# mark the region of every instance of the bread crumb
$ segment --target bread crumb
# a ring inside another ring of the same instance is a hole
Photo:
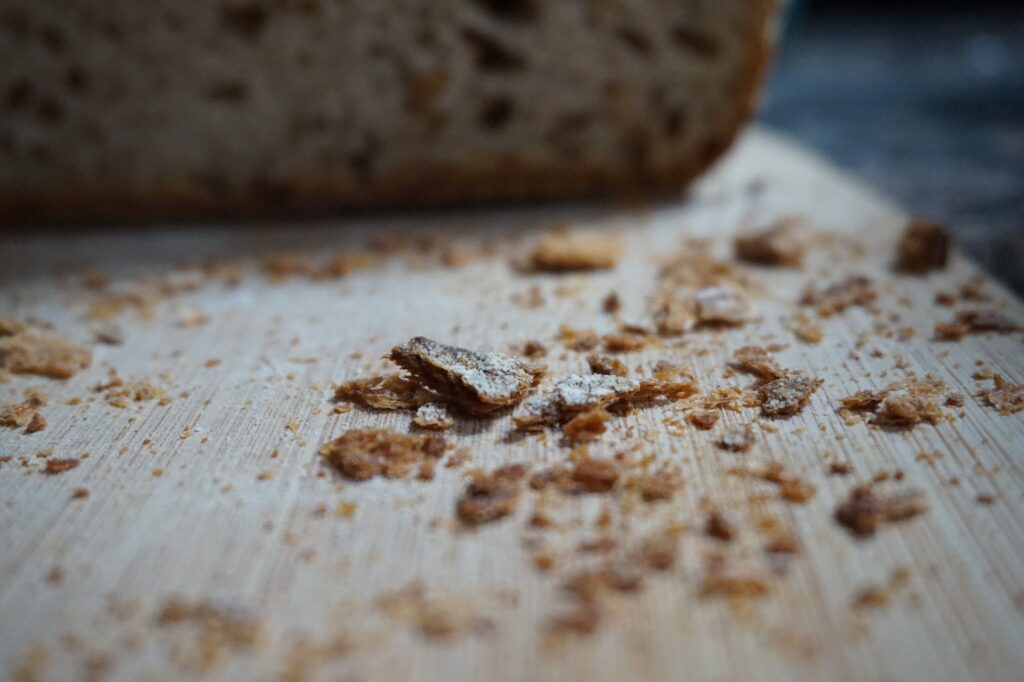
[[[14,327],[8,325],[3,328],[8,331],[18,329],[8,334],[0,333],[0,369],[16,374],[34,374],[59,379],[66,379],[89,367],[92,362],[92,353],[89,349],[65,341],[45,331],[24,326]]]
[[[582,231],[552,233],[542,237],[522,264],[522,269],[532,272],[559,272],[609,269],[615,267],[622,251],[622,244],[615,235],[603,232]]]
[[[602,301],[602,311],[607,314],[614,314],[620,311],[622,306],[620,298],[617,292],[611,290]]]
[[[90,491],[86,488],[80,487],[74,489],[72,493],[72,499],[84,499],[90,497]]]
[[[442,431],[450,428],[454,425],[454,421],[448,411],[444,407],[434,403],[430,403],[422,406],[418,409],[413,419],[414,424],[421,428]]]
[[[946,341],[957,341],[970,334],[992,333],[1006,334],[1018,331],[1023,327],[1000,312],[992,309],[983,308],[959,311],[951,321],[935,324],[935,339]]]
[[[720,417],[719,413],[714,411],[702,409],[698,409],[690,412],[687,417],[689,422],[698,428],[704,430],[710,430],[716,425]]]
[[[814,344],[820,343],[824,337],[824,332],[821,327],[813,323],[809,317],[800,310],[792,315],[789,321],[789,327],[793,332],[797,339],[805,343]]]
[[[757,574],[745,566],[735,566],[722,559],[710,562],[702,579],[699,593],[705,597],[725,597],[733,599],[744,599],[759,598],[768,594],[769,590],[767,582]]]
[[[726,542],[732,541],[736,535],[736,530],[734,525],[727,517],[717,510],[713,510],[707,517],[705,523],[705,534],[709,537]]]
[[[998,374],[993,374],[992,378],[996,387],[980,392],[986,404],[996,409],[1003,415],[1007,415],[1019,412],[1024,409],[1024,384],[1012,384]]]
[[[539,430],[550,425],[563,424],[581,413],[600,408],[612,411],[620,411],[632,406],[648,403],[660,398],[675,400],[687,397],[697,391],[695,380],[680,369],[676,377],[669,381],[642,381],[619,376],[595,374],[587,375],[570,375],[562,378],[547,392],[531,397],[523,403],[521,411],[513,418],[518,429],[526,431]]]
[[[928,507],[923,492],[915,490],[905,490],[885,495],[877,493],[871,484],[862,484],[853,488],[848,497],[836,510],[836,520],[855,535],[865,537],[873,535],[880,525],[903,521],[914,517],[927,511]]]
[[[443,438],[433,435],[403,435],[390,430],[365,428],[349,430],[337,438],[322,445],[319,453],[332,465],[348,478],[359,481],[378,476],[394,479],[407,477],[415,467],[427,460],[435,460],[443,456],[446,446]]]
[[[697,291],[695,296],[697,321],[703,324],[732,326],[742,324],[750,318],[751,312],[751,305],[748,299],[735,288],[729,285],[722,285],[703,288]]]
[[[567,442],[572,444],[592,442],[600,437],[607,429],[606,422],[612,417],[607,411],[601,408],[595,408],[574,417],[563,426],[563,433]]]
[[[914,274],[923,274],[933,270],[945,269],[950,248],[950,241],[947,231],[942,225],[923,217],[915,216],[910,220],[903,233],[898,248],[897,269]]]
[[[624,377],[628,375],[628,370],[622,361],[611,356],[595,354],[589,354],[586,359],[589,367],[594,374],[609,375]]]
[[[762,265],[800,267],[804,258],[808,236],[801,220],[795,217],[788,217],[767,228],[738,235],[734,240],[734,250],[737,259]]]
[[[580,352],[585,352],[593,350],[599,345],[601,340],[599,335],[595,331],[588,329],[583,330],[574,328],[564,324],[559,327],[558,337],[562,344],[566,349]]]
[[[878,391],[862,391],[842,399],[843,407],[852,410],[873,412],[872,424],[909,427],[922,422],[937,423],[944,417],[939,401],[946,388],[943,380],[929,376],[924,379],[911,378],[893,383]]]
[[[192,602],[179,599],[169,599],[163,603],[155,619],[157,626],[168,627],[190,624],[196,628],[196,635],[191,647],[185,653],[184,662],[192,669],[202,672],[210,671],[223,657],[224,653],[253,649],[261,640],[262,626],[256,619],[242,610],[213,602],[200,601]]]
[[[809,402],[811,396],[823,382],[818,379],[812,378],[799,373],[795,373],[788,376],[776,379],[761,386],[759,390],[762,413],[768,416],[782,416],[796,414]]]
[[[744,346],[734,351],[731,366],[739,370],[753,375],[764,381],[772,381],[784,377],[786,373],[773,358],[766,348],[755,346]]]
[[[499,353],[482,353],[439,343],[423,337],[415,337],[405,344],[392,349],[389,358],[408,371],[417,381],[436,392],[444,400],[472,414],[482,415],[513,406],[521,401],[543,375],[543,368],[510,355]]]
[[[819,292],[812,284],[805,290],[801,302],[804,305],[816,306],[818,314],[823,317],[829,317],[844,311],[848,308],[854,306],[867,307],[873,304],[877,299],[877,293],[870,278],[862,276],[853,276],[831,285],[824,290]]]
[[[749,425],[740,425],[726,428],[721,434],[717,442],[718,446],[726,450],[739,453],[746,452],[753,446],[754,440],[754,434]]]
[[[80,460],[76,458],[48,458],[45,464],[44,473],[52,475],[59,474],[74,468],[80,464]]]
[[[398,410],[415,409],[432,401],[435,397],[415,382],[396,374],[375,376],[367,379],[360,379],[348,381],[335,388],[334,397],[335,401],[344,401],[375,409],[386,410]]]
[[[463,523],[470,525],[478,525],[495,521],[510,515],[515,509],[519,500],[521,484],[527,473],[527,468],[519,463],[501,467],[491,472],[475,475],[467,486],[463,496],[456,504],[456,514]]]

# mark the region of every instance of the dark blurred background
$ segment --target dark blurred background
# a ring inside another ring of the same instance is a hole
[[[1024,0],[1014,2],[817,0],[806,0],[793,8],[765,100],[760,119],[802,140],[914,210],[948,223],[963,248],[1007,284],[1024,294]]]

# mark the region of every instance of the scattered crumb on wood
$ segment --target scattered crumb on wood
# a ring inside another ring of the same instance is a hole
[[[446,447],[444,439],[434,435],[403,435],[390,430],[365,428],[349,430],[337,438],[321,446],[320,453],[328,462],[348,478],[359,481],[378,476],[394,479],[408,477],[414,468],[430,460],[436,460],[444,454]]]
[[[896,265],[898,269],[908,273],[921,274],[945,268],[950,248],[950,240],[946,229],[941,225],[927,218],[916,216],[910,220],[899,241]]]
[[[534,272],[559,272],[609,269],[615,267],[622,251],[621,241],[613,234],[603,232],[575,231],[573,232],[556,232],[543,236],[520,266],[524,270]]]
[[[734,249],[737,259],[763,265],[797,267],[801,266],[809,237],[801,219],[794,217],[787,217],[767,228],[740,234],[734,238]]]
[[[862,484],[853,488],[846,499],[836,510],[836,520],[856,536],[865,537],[873,535],[881,525],[910,519],[927,511],[928,507],[926,499],[921,491],[910,489],[884,494],[877,492],[872,484]]]
[[[544,374],[543,368],[510,355],[495,352],[483,353],[444,344],[422,337],[415,337],[405,344],[393,348],[389,356],[394,362],[405,369],[420,383],[436,392],[441,399],[472,414],[482,415],[513,406],[522,400]]]
[[[527,467],[520,464],[513,464],[504,466],[487,473],[482,472],[473,476],[462,497],[456,504],[456,514],[463,523],[470,525],[478,525],[492,522],[510,515],[518,504],[523,481],[527,473]]]

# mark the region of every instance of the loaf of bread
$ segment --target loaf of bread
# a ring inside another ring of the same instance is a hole
[[[117,219],[259,214],[267,211],[451,203],[499,199],[676,192],[722,154],[751,112],[770,49],[774,0],[103,0],[5,0],[0,7],[0,96],[0,218],[9,221]]]

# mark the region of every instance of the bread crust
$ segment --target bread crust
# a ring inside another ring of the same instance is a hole
[[[155,187],[148,191],[128,191],[111,184],[66,186],[54,191],[27,192],[0,187],[0,230],[40,224],[86,224],[102,222],[152,222],[172,220],[336,215],[341,212],[380,208],[458,207],[498,201],[577,199],[645,200],[678,196],[688,184],[712,166],[731,146],[756,109],[759,92],[771,60],[776,0],[751,0],[759,16],[745,42],[750,46],[740,73],[732,109],[722,120],[718,133],[705,141],[698,152],[656,168],[637,166],[626,162],[613,166],[583,165],[570,161],[532,165],[514,159],[395,169],[365,182],[322,176],[297,176],[287,183],[251,187],[229,195],[195,186]]]

